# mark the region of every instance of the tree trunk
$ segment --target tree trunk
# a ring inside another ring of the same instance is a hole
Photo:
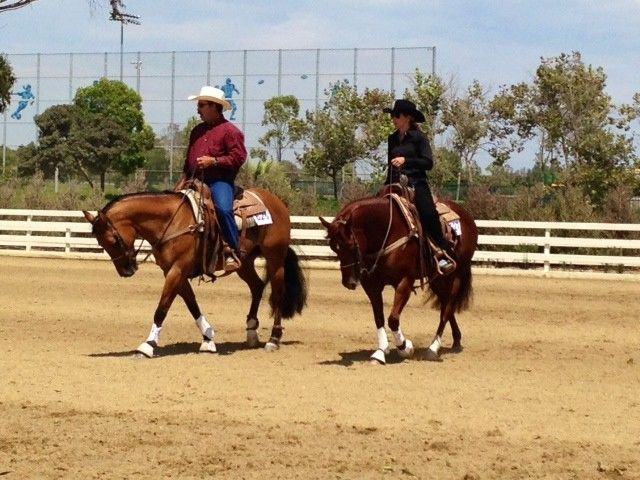
[[[102,192],[106,191],[105,190],[105,183],[106,171],[105,173],[104,171],[100,173],[100,187]]]

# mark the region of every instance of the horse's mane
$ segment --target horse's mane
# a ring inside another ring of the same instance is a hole
[[[353,200],[343,206],[335,217],[335,218],[339,218],[348,213],[353,211],[356,207],[364,206],[369,204],[378,203],[381,201],[388,201],[388,200],[376,195],[372,196],[364,197],[357,199]]]
[[[115,197],[111,200],[103,207],[101,211],[105,213],[112,207],[117,203],[128,198],[139,196],[163,196],[180,193],[169,190],[166,190],[162,192],[149,192],[151,191],[129,193],[120,195]]]

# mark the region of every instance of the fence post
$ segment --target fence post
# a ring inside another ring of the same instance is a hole
[[[65,234],[65,254],[69,254],[71,250],[70,249],[71,236],[71,232],[70,228],[67,228]]]
[[[551,228],[545,228],[545,237],[544,254],[545,258],[543,271],[547,274],[550,270],[550,246]]]
[[[30,229],[27,229],[26,234],[26,251],[31,251],[31,244],[30,240],[31,234],[32,233]],[[27,215],[27,223],[30,223],[32,220],[32,215]]]

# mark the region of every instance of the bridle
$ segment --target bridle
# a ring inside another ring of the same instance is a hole
[[[386,246],[391,230],[393,219],[393,199],[389,195],[389,219],[386,232],[380,248],[375,254],[366,255],[369,257],[375,257],[373,264],[368,268],[365,266],[364,257],[356,236],[351,225],[349,225],[349,235],[348,239],[354,244],[355,256],[356,260],[350,264],[344,265],[340,265],[341,270],[353,267],[359,272],[359,275],[365,274],[370,275],[375,271],[378,266],[380,259],[394,250],[409,242],[412,238],[417,237],[416,231],[412,230],[406,235]],[[347,219],[342,218],[335,221],[338,223],[346,226],[348,223]]]
[[[112,230],[117,246],[124,251],[122,254],[114,258],[112,256],[111,260],[114,264],[122,258],[127,258],[131,266],[132,265],[136,265],[137,256],[142,246],[142,241],[136,251],[135,245],[135,238],[132,246],[128,248],[127,247],[120,232],[107,215],[99,211],[92,225],[94,228],[101,221],[106,224],[107,227]]]

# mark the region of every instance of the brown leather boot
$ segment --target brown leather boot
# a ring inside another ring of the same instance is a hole
[[[223,253],[223,268],[225,272],[231,272],[235,271],[241,267],[241,261],[233,250],[229,246],[225,246]]]

